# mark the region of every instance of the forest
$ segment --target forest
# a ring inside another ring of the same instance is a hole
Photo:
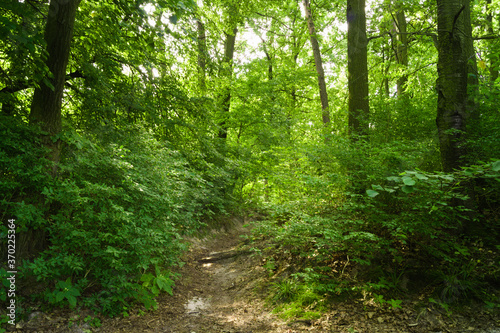
[[[398,310],[408,297],[421,297],[424,303],[450,315],[466,304],[496,312],[500,307],[500,78],[500,0],[348,0],[344,1],[128,0],[0,0],[0,240],[2,288],[0,294],[2,332],[28,317],[33,310],[90,309],[95,316],[119,317],[135,306],[154,311],[162,295],[174,295],[184,276],[178,272],[192,239],[232,216],[250,217],[245,242],[270,278],[266,300],[281,316],[313,320],[342,300],[364,297],[382,306]]]

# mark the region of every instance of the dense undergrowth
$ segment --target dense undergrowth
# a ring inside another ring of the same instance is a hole
[[[0,230],[2,241],[6,240],[8,219],[15,219],[17,234],[18,286],[17,318],[23,319],[32,303],[48,306],[83,306],[106,315],[115,315],[125,311],[134,302],[142,303],[147,309],[156,307],[155,297],[161,292],[171,293],[176,276],[170,272],[172,268],[181,264],[180,255],[187,247],[182,237],[194,233],[214,214],[222,214],[229,201],[224,193],[228,180],[227,171],[211,163],[209,177],[206,169],[193,167],[187,157],[167,143],[162,143],[140,126],[129,126],[118,131],[99,131],[99,138],[79,135],[76,131],[65,131],[61,136],[64,145],[63,158],[58,167],[58,174],[53,178],[46,173],[50,167],[39,142],[37,132],[21,122],[10,121],[0,121],[1,149],[1,193],[0,210],[5,223]],[[0,299],[6,301],[6,289],[1,288]],[[6,276],[6,268],[1,268],[0,275]]]
[[[403,299],[419,296],[445,307],[475,299],[490,307],[500,307],[498,291],[499,229],[498,193],[500,189],[500,161],[496,160],[469,166],[453,173],[430,172],[434,167],[420,157],[425,149],[414,142],[386,144],[351,143],[347,141],[337,141],[324,151],[310,146],[303,151],[277,151],[276,156],[282,163],[265,174],[266,180],[248,186],[253,188],[254,199],[267,207],[264,221],[256,222],[253,237],[256,249],[266,257],[265,267],[274,282],[270,290],[269,300],[284,317],[294,316],[309,319],[325,309],[325,301],[346,297],[359,297],[395,308],[399,307]]]
[[[62,133],[63,155],[56,177],[49,176],[50,166],[38,132],[21,121],[1,121],[1,202],[2,220],[15,219],[19,241],[17,249],[19,290],[17,318],[25,318],[32,306],[86,308],[110,316],[126,313],[136,302],[154,310],[157,296],[162,292],[171,293],[178,276],[171,272],[181,263],[179,257],[187,246],[182,237],[198,232],[212,216],[224,213],[233,197],[266,214],[266,219],[255,223],[253,238],[255,244],[264,241],[265,246],[254,248],[265,256],[265,267],[273,281],[268,300],[284,318],[316,319],[332,299],[360,295],[385,306],[397,308],[408,295],[429,288],[426,298],[448,309],[449,304],[477,298],[490,307],[498,307],[498,257],[500,161],[492,159],[448,174],[430,171],[436,169],[436,149],[432,142],[412,141],[381,143],[335,139],[327,145],[304,145],[293,148],[273,148],[256,161],[249,152],[208,150],[202,157],[194,152],[176,150],[169,142],[162,142],[142,126],[130,125],[119,131],[99,128],[98,135],[83,136],[72,130]],[[7,225],[2,225],[2,239],[6,239]],[[0,300],[6,300],[6,289],[1,289]],[[5,277],[7,270],[3,268],[0,272]]]

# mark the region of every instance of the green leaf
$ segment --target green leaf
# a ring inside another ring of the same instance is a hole
[[[389,181],[393,181],[397,182],[402,178],[395,176],[392,176],[385,178]]]
[[[71,295],[67,295],[66,297],[69,303],[72,308],[76,306],[77,301],[75,297]]]
[[[59,302],[63,300],[66,295],[66,293],[61,291],[57,293],[56,296],[56,302]]]
[[[414,192],[414,187],[412,186],[405,186],[407,185],[404,186],[401,188],[403,192],[409,194]]]
[[[146,285],[151,281],[154,279],[154,275],[150,274],[152,273],[148,273],[143,275],[142,275],[140,279],[141,282],[145,282],[144,286],[145,285]]]
[[[500,160],[498,160],[492,164],[492,170],[496,172],[500,171]]]
[[[52,82],[47,79],[48,78],[43,78],[42,80],[44,84],[48,87],[53,91],[55,90],[55,88],[52,83]]]
[[[172,280],[163,276],[159,276],[156,280],[156,282],[158,286],[161,290],[165,291],[171,295],[173,294],[172,290],[173,282]]]
[[[389,304],[390,304],[393,309],[399,308],[403,308],[399,305],[402,303],[402,300],[398,300],[390,299],[392,300],[386,302]]]
[[[171,15],[169,18],[170,23],[175,24],[177,23],[178,19],[177,15],[173,14],[175,15]]]
[[[377,196],[378,194],[379,196],[379,192],[378,192],[374,190],[366,190],[366,193],[369,197],[373,197],[372,198]]]
[[[410,177],[405,176],[405,177],[402,178],[403,181],[405,185],[410,186],[412,186],[416,184],[416,182]]]
[[[430,179],[426,176],[418,173],[415,173],[415,177],[419,179],[420,180],[425,180]]]

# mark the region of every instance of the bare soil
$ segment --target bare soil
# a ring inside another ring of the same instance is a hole
[[[500,333],[500,317],[498,311],[469,308],[464,308],[460,314],[447,315],[434,307],[418,306],[414,301],[404,301],[402,309],[395,310],[367,305],[366,301],[356,299],[333,304],[330,311],[317,320],[309,321],[294,320],[288,321],[279,318],[265,302],[267,286],[270,282],[268,274],[262,266],[262,259],[244,248],[240,235],[250,232],[239,224],[228,230],[213,231],[203,239],[191,239],[192,247],[183,259],[186,264],[178,271],[183,275],[176,283],[173,296],[163,295],[158,300],[158,310],[143,312],[138,309],[130,311],[128,317],[110,318],[100,318],[100,327],[81,320],[91,313],[78,313],[62,312],[49,314],[35,313],[29,321],[18,326],[17,332],[49,332],[65,333],[101,332],[106,333],[129,332],[207,333],[283,333],[316,332],[473,332]]]

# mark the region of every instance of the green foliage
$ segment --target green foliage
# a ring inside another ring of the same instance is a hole
[[[390,294],[406,292],[406,282],[402,282],[404,276],[413,275],[418,271],[421,278],[433,279],[441,285],[441,297],[447,301],[463,300],[470,296],[480,297],[484,279],[494,279],[498,274],[490,271],[488,277],[479,271],[488,270],[486,264],[478,262],[480,267],[472,269],[467,262],[475,256],[483,257],[469,241],[462,241],[459,237],[464,231],[471,237],[481,237],[490,247],[496,245],[498,224],[495,219],[485,219],[483,213],[491,214],[498,202],[499,178],[499,162],[479,163],[450,174],[417,170],[402,172],[401,168],[411,162],[414,167],[422,161],[416,156],[411,160],[410,147],[404,144],[379,144],[355,143],[356,151],[350,150],[350,144],[337,148],[309,149],[303,158],[295,149],[292,158],[284,154],[272,175],[269,171],[267,184],[260,194],[266,199],[276,201],[267,205],[269,220],[257,223],[253,236],[258,239],[267,239],[273,250],[269,252],[267,262],[274,263],[272,274],[288,262],[292,271],[320,291],[332,297],[342,293],[362,292]],[[274,287],[274,294],[277,300],[293,303],[296,286],[287,279]],[[381,294],[381,302],[393,308],[400,308],[401,299],[389,298],[387,302]],[[362,272],[352,276],[353,267]],[[485,235],[475,230],[489,230]],[[479,202],[486,209],[478,207]]]
[[[55,290],[51,292],[47,292],[45,295],[46,300],[51,304],[61,304],[65,301],[67,301],[72,309],[77,305],[77,297],[81,296],[79,289],[74,286],[71,282],[70,277],[65,281],[59,281],[56,283]]]
[[[7,223],[9,219],[15,219],[16,231],[16,251],[18,255],[26,256],[29,248],[36,251],[44,241],[36,238],[26,241],[26,237],[34,234],[44,227],[47,222],[44,218],[47,208],[39,206],[44,200],[38,195],[46,187],[54,182],[46,172],[51,166],[45,157],[47,152],[39,140],[40,132],[25,125],[23,121],[16,117],[6,117],[0,115],[0,217],[2,221],[0,225],[0,252],[3,258],[7,258]]]
[[[465,163],[469,166],[453,173],[439,173],[440,157],[435,128],[437,52],[429,35],[419,33],[434,28],[435,5],[423,10],[416,2],[400,4],[406,15],[411,43],[407,66],[396,61],[393,17],[385,2],[375,5],[368,19],[368,30],[381,32],[379,38],[370,38],[370,139],[347,137],[347,112],[345,32],[337,22],[346,15],[344,6],[313,4],[330,100],[331,125],[323,126],[319,112],[317,77],[308,47],[309,34],[298,2],[215,2],[210,6],[198,6],[191,0],[81,2],[77,16],[61,113],[65,130],[51,140],[62,142],[61,160],[54,178],[47,171],[52,169],[39,132],[26,125],[33,89],[48,76],[43,31],[48,2],[11,1],[0,4],[0,92],[0,179],[1,251],[6,251],[6,219],[16,218],[20,257],[19,278],[47,288],[35,296],[53,306],[86,306],[109,315],[127,315],[133,301],[155,309],[155,297],[162,292],[171,293],[177,276],[171,273],[186,247],[183,237],[195,233],[207,218],[224,212],[233,198],[266,212],[268,218],[256,225],[254,237],[269,239],[265,268],[272,278],[286,262],[292,275],[273,286],[273,299],[289,316],[315,317],[319,311],[303,312],[303,307],[315,307],[323,296],[362,292],[380,293],[380,302],[397,309],[401,305],[392,293],[401,292],[405,275],[418,271],[435,279],[443,302],[485,294],[483,281],[498,280],[499,271],[490,263],[497,254],[500,161],[496,160],[499,143],[499,81],[485,80],[497,66],[498,41],[478,40],[476,46],[488,57],[478,68],[479,86],[471,88],[470,96],[477,102],[468,120]],[[228,67],[220,40],[239,23],[236,50],[241,54]],[[216,137],[220,127],[221,95],[229,96],[230,108],[224,116],[229,135],[224,141]],[[241,39],[249,26],[262,41],[258,46]],[[484,15],[474,6],[478,35],[485,33]],[[200,39],[192,17],[206,26],[205,39]],[[406,77],[405,94],[396,94],[396,81]],[[270,17],[255,14],[257,6]],[[205,51],[199,50],[200,42],[206,43]]]
[[[275,302],[287,302],[293,300],[296,296],[298,287],[295,281],[289,279],[273,284],[272,299]]]
[[[93,327],[98,328],[103,325],[102,324],[100,319],[96,317],[93,317],[89,315],[90,316],[88,316],[84,318],[84,322],[86,322],[90,324],[92,328]]]
[[[449,304],[438,299],[430,298],[429,297],[429,302],[433,303],[437,305],[444,310],[447,315],[449,316],[453,313],[452,312],[451,308]]]
[[[26,179],[19,179],[24,173],[14,173],[14,158],[4,159],[6,167],[3,177],[19,188],[19,193],[26,188],[39,192],[47,208],[46,212],[33,208],[32,219],[20,213],[20,206],[26,211],[25,203],[16,205],[4,198],[3,202],[20,221],[27,221],[33,226],[45,229],[49,234],[50,246],[34,258],[24,261],[22,271],[28,276],[50,287],[41,295],[49,304],[58,305],[68,304],[72,307],[80,304],[109,315],[115,315],[134,300],[142,302],[147,308],[156,306],[154,299],[161,292],[172,293],[174,276],[169,273],[168,268],[181,264],[179,255],[187,248],[181,236],[191,234],[204,225],[200,219],[224,204],[217,189],[192,167],[180,153],[161,144],[151,134],[137,126],[130,126],[127,138],[108,137],[105,141],[97,142],[81,136],[74,132],[67,132],[60,136],[67,143],[65,157],[60,164],[58,178],[41,182],[34,182],[38,171],[43,180],[44,171],[37,168],[26,168]],[[2,150],[6,153],[15,154],[15,132],[9,130],[3,143],[14,147]],[[29,162],[36,166],[40,164],[32,154],[37,153],[35,149],[18,158],[20,164]],[[122,142],[121,146],[114,143],[117,138]],[[28,149],[25,145],[17,149]],[[11,189],[4,194],[14,193]]]
[[[161,272],[157,265],[155,268],[155,275],[148,273],[143,274],[139,281],[143,282],[142,286],[150,291],[153,295],[158,296],[160,292],[164,291],[171,295],[173,294],[172,288],[174,285],[174,281],[170,278],[170,274],[167,272]]]
[[[269,300],[277,306],[274,311],[274,312],[279,314],[279,316],[285,319],[297,318],[304,320],[310,320],[317,319],[321,316],[321,312],[325,310],[324,301],[322,297],[318,293],[314,286],[304,283],[300,283],[298,279],[294,278],[292,279],[286,279],[277,283],[273,283]]]
[[[7,323],[8,323],[9,319],[10,318],[6,315],[1,315],[0,318],[0,333],[4,333],[8,331],[4,328]]]

